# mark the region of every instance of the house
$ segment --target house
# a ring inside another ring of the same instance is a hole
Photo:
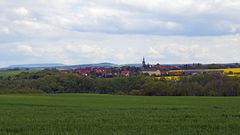
[[[122,71],[121,72],[121,76],[128,77],[129,77],[130,73],[128,70],[124,70]]]
[[[151,76],[154,75],[161,75],[161,71],[159,70],[146,70],[141,72],[143,73],[141,74],[147,74]]]

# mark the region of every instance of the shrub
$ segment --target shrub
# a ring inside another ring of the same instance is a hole
[[[141,91],[139,90],[132,90],[129,94],[134,96],[138,96],[141,95]]]
[[[120,95],[125,95],[125,93],[123,91],[119,91],[115,94]]]
[[[43,91],[35,89],[0,89],[0,94],[31,94],[44,93]]]

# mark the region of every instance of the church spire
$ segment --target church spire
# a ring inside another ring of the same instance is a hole
[[[143,68],[147,66],[146,65],[145,58],[143,56],[142,66]]]

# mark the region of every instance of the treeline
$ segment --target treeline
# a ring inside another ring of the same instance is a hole
[[[0,93],[7,93],[6,90],[12,91],[23,90],[30,91],[39,92],[39,90],[47,93],[89,93],[112,94],[122,94],[135,95],[158,96],[240,96],[240,78],[236,77],[229,77],[222,75],[209,75],[211,74],[189,76],[187,77],[183,77],[178,81],[171,81],[163,79],[159,80],[152,77],[143,76],[131,77],[101,78],[83,77],[73,74],[65,74],[60,72],[56,70],[44,70],[39,72],[33,73],[22,73],[16,76],[0,77]]]
[[[188,69],[217,69],[232,68],[240,68],[240,64],[239,63],[225,64],[204,64],[197,63],[193,64],[189,64],[183,65],[182,64],[181,69],[187,70]]]
[[[36,94],[45,93],[41,90],[35,89],[25,89],[27,88],[22,89],[16,88],[18,89],[0,89],[0,94]]]

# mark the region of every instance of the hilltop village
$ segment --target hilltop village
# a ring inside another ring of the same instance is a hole
[[[200,74],[225,74],[224,69],[227,68],[235,68],[239,67],[239,63],[231,64],[214,64],[204,65],[199,63],[195,64],[172,65],[162,65],[158,64],[154,65],[146,64],[145,58],[144,57],[142,63],[141,67],[128,66],[116,67],[107,68],[105,67],[88,67],[72,69],[65,70],[61,70],[61,72],[66,73],[72,73],[77,74],[81,76],[88,76],[102,78],[123,77],[128,77],[142,75],[159,77],[166,76],[186,76]],[[238,73],[230,72],[226,74],[240,74]]]

